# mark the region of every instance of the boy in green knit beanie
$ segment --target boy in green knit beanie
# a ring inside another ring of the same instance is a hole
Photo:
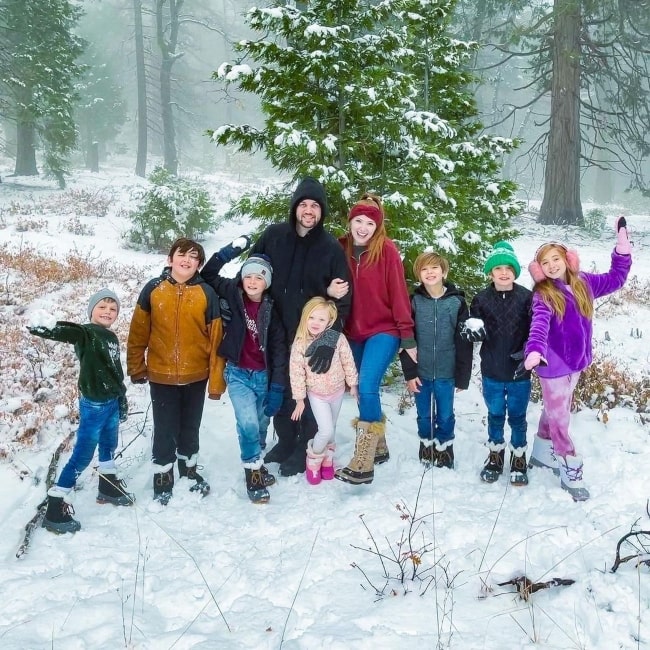
[[[53,487],[48,492],[48,504],[42,526],[54,533],[77,532],[82,526],[71,516],[75,513],[70,501],[71,492],[79,475],[89,466],[97,447],[99,456],[99,486],[97,502],[124,506],[133,505],[134,496],[126,492],[126,485],[117,477],[113,454],[117,447],[119,422],[124,422],[128,414],[124,376],[121,364],[118,338],[111,328],[119,313],[120,303],[116,293],[104,287],[90,297],[87,310],[90,323],[80,324],[63,321],[52,323],[47,319],[34,317],[28,329],[32,334],[47,339],[73,344],[80,363],[78,386],[80,392],[79,405],[79,425],[72,454]]]

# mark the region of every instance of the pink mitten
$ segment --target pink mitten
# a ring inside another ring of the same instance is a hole
[[[533,351],[528,354],[524,362],[524,366],[526,370],[531,370],[539,365],[542,357],[539,352]]]
[[[624,216],[620,216],[616,219],[615,226],[617,234],[616,252],[620,254],[627,255],[631,254],[631,245],[628,237],[626,220]]]

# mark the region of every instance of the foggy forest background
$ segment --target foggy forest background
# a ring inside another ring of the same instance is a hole
[[[64,188],[67,175],[81,166],[94,170],[129,158],[135,175],[145,177],[159,164],[174,177],[193,172],[227,171],[245,177],[277,174],[290,179],[313,168],[314,151],[306,150],[296,159],[281,164],[256,141],[218,146],[223,124],[264,129],[264,90],[248,92],[218,73],[225,62],[253,64],[250,50],[236,47],[244,39],[273,41],[277,46],[277,68],[282,75],[283,57],[304,47],[307,56],[315,56],[302,25],[292,32],[284,18],[284,27],[276,33],[251,29],[250,0],[89,0],[0,0],[0,145],[16,176],[46,174]],[[312,12],[316,19],[330,27],[347,24],[357,36],[397,29],[417,9],[436,29],[415,37],[411,48],[421,47],[420,60],[420,111],[439,116],[456,129],[469,118],[473,137],[491,136],[508,142],[496,157],[499,177],[510,182],[519,200],[540,199],[539,221],[549,224],[584,224],[583,203],[645,202],[648,195],[648,155],[650,151],[650,110],[649,95],[650,3],[643,0],[476,0],[374,3],[345,0],[322,2],[287,3],[298,12]],[[281,100],[305,113],[322,135],[335,133],[351,118],[351,104],[339,103],[337,125],[324,125],[303,84],[316,83],[310,73],[288,79]],[[439,63],[426,64],[428,56],[443,40],[451,47],[466,49],[461,61],[446,57],[455,76],[447,80]],[[470,99],[446,114],[436,102],[452,85]],[[396,56],[377,63],[388,80],[404,70],[405,63]],[[368,137],[347,148],[363,160]],[[450,194],[442,181],[438,198],[448,202]],[[501,212],[507,219],[516,211],[511,204]],[[284,7],[285,3],[260,3],[258,7]],[[368,74],[369,66],[358,66],[358,76]],[[435,76],[438,90],[426,89]],[[372,181],[353,182],[355,190]],[[338,67],[327,74],[336,81]],[[390,6],[382,15],[379,5]]]

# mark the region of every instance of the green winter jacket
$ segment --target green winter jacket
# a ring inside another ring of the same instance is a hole
[[[41,326],[27,328],[32,334],[47,339],[74,344],[75,351],[80,363],[78,386],[82,395],[91,401],[106,402],[112,399],[120,398],[120,408],[126,401],[126,388],[124,382],[124,375],[121,363],[118,338],[114,332],[102,326],[90,323],[82,325],[59,320],[52,329]]]

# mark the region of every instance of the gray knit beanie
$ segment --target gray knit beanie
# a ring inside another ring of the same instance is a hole
[[[260,275],[265,281],[267,290],[270,287],[272,279],[272,267],[269,258],[265,255],[255,255],[248,258],[243,264],[241,268],[241,279],[249,275]]]
[[[94,308],[100,301],[104,299],[109,298],[115,301],[117,305],[118,313],[120,309],[120,302],[117,296],[114,292],[107,288],[102,288],[91,296],[89,299],[87,312],[88,314],[88,318],[91,319],[92,317],[92,312]]]

